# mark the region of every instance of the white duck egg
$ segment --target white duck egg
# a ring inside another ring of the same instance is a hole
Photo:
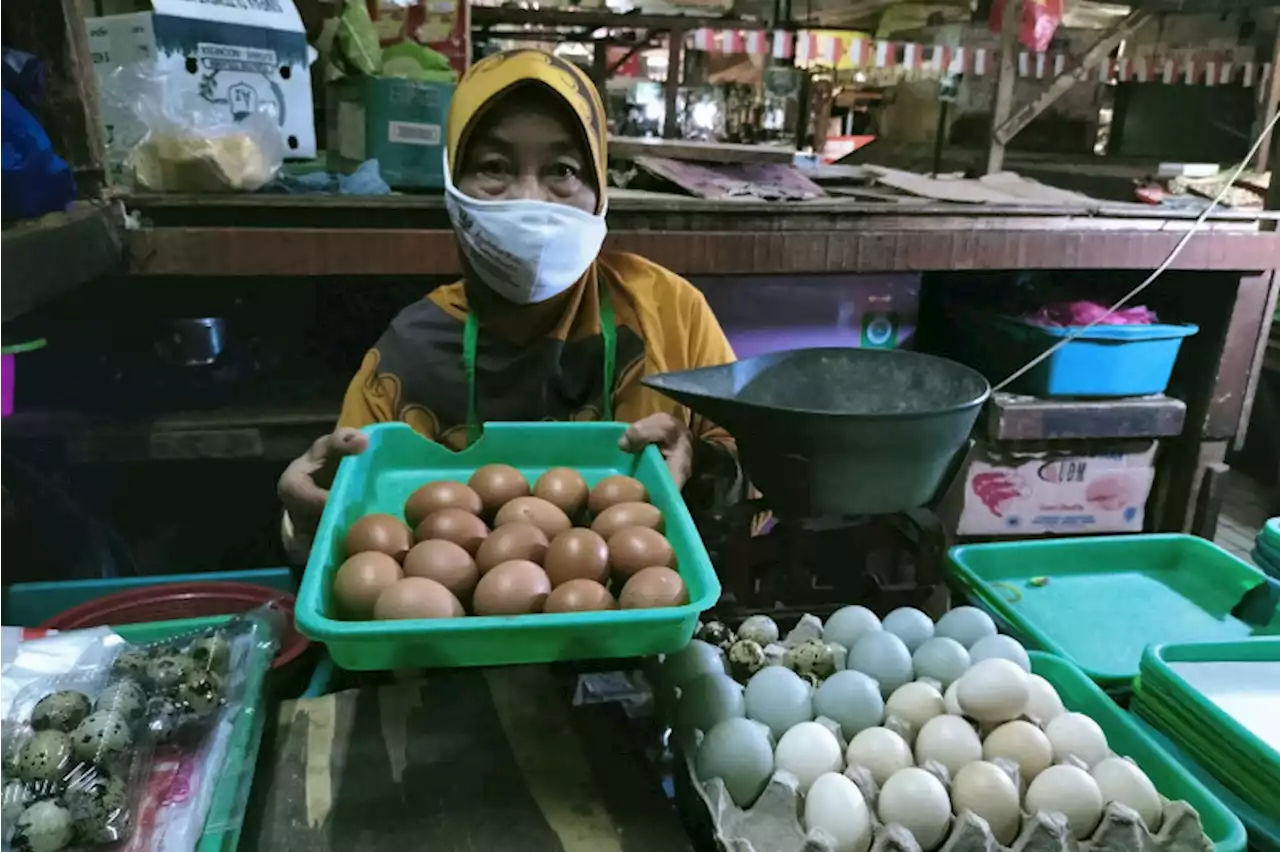
[[[929,684],[916,681],[904,684],[894,691],[885,704],[885,716],[895,716],[910,723],[917,730],[930,719],[946,712],[944,697],[936,688]]]
[[[840,744],[833,733],[824,726],[816,722],[803,722],[788,730],[779,741],[775,753],[775,770],[786,770],[797,777],[801,794],[805,794],[816,779],[822,775],[832,772],[839,772],[844,768]]]
[[[886,698],[901,685],[913,679],[911,655],[907,647],[898,636],[884,631],[874,631],[863,636],[850,650],[846,668],[862,672],[878,682],[882,697]]]
[[[843,607],[828,617],[823,629],[823,641],[837,643],[850,650],[866,633],[882,630],[881,620],[870,610],[861,606],[853,605]]]
[[[1104,804],[1118,802],[1132,809],[1138,813],[1149,830],[1158,831],[1162,818],[1162,806],[1159,794],[1147,775],[1135,764],[1129,760],[1118,757],[1110,757],[1101,761],[1091,769],[1090,774],[1098,785]]]
[[[698,779],[705,782],[715,778],[721,778],[734,804],[741,808],[749,808],[764,790],[774,771],[774,753],[766,726],[743,718],[733,718],[720,723],[708,732],[698,749],[695,759],[695,773]]]
[[[832,772],[822,775],[813,782],[804,801],[804,822],[807,830],[822,829],[835,841],[833,852],[867,852],[871,842],[873,831],[869,809],[859,789],[854,782],[841,774]]]
[[[952,781],[951,794],[953,811],[957,816],[967,809],[986,821],[998,843],[1008,847],[1017,836],[1021,820],[1019,791],[1008,774],[997,766],[987,761],[976,761],[961,768]]]
[[[998,634],[984,637],[969,649],[972,664],[976,664],[983,660],[997,658],[1005,659],[1015,663],[1027,673],[1031,671],[1030,659],[1024,647],[1014,639],[1005,635]]]
[[[958,702],[957,696],[958,688],[958,680],[946,688],[944,695],[944,701],[947,712],[952,715],[963,716],[963,711]]]
[[[794,725],[813,720],[812,690],[808,682],[789,669],[778,666],[771,666],[760,670],[747,683],[744,695],[746,716],[767,726],[775,738],[779,738]]]
[[[1085,714],[1072,712],[1059,715],[1046,726],[1045,732],[1053,748],[1055,762],[1061,762],[1070,756],[1074,756],[1091,767],[1108,757],[1110,753],[1104,732],[1094,720]]]
[[[884,720],[885,704],[876,681],[861,672],[849,670],[837,672],[823,681],[814,694],[813,705],[816,716],[825,716],[839,723],[845,738],[852,738],[860,731],[880,724]]]
[[[1042,725],[1046,725],[1058,716],[1066,711],[1062,701],[1054,687],[1045,678],[1032,673],[1029,683],[1029,697],[1024,713]]]
[[[926,641],[915,650],[912,658],[914,671],[917,678],[928,677],[939,681],[945,689],[967,670],[971,663],[969,652],[956,640],[945,637],[935,637]]]
[[[745,716],[745,704],[742,686],[726,674],[714,672],[697,677],[683,685],[677,706],[677,725],[683,730],[697,729],[706,732],[720,722],[730,718]]]
[[[666,657],[662,667],[662,676],[668,688],[675,688],[696,677],[710,673],[727,674],[727,669],[723,653],[720,648],[701,640],[694,639],[683,649]]]
[[[895,732],[883,727],[872,727],[864,730],[857,734],[849,744],[845,755],[847,766],[861,766],[870,771],[876,784],[882,785],[898,770],[914,765],[911,749],[903,738]]]
[[[945,838],[950,824],[951,806],[946,790],[938,779],[927,771],[916,768],[903,768],[886,781],[879,793],[877,812],[882,823],[900,825],[910,831],[924,852],[930,852],[938,847]]]
[[[948,611],[938,622],[935,629],[935,636],[953,639],[968,649],[987,636],[995,635],[997,631],[995,623],[987,613],[974,607],[962,606]]]
[[[1026,721],[1016,720],[1001,725],[989,733],[983,743],[983,760],[991,761],[1000,757],[1016,762],[1023,783],[1029,783],[1053,763],[1053,748],[1047,736],[1041,729]]]
[[[882,622],[882,629],[899,637],[912,653],[934,635],[935,627],[931,618],[919,609],[908,607],[901,607],[889,613]]]
[[[1024,711],[1029,695],[1029,676],[1017,664],[1002,658],[992,658],[976,662],[957,682],[957,701],[964,714],[985,723],[998,723],[1016,718]]]
[[[1086,839],[1097,826],[1101,818],[1103,807],[1102,795],[1098,785],[1088,773],[1075,766],[1061,764],[1050,767],[1038,775],[1028,788],[1025,799],[1026,810],[1032,814],[1043,812],[1054,812],[1063,814],[1074,837],[1078,840]]]
[[[941,715],[929,720],[917,734],[914,751],[916,764],[922,766],[931,759],[945,766],[952,777],[965,765],[982,758],[982,744],[976,732],[966,720],[961,717],[952,715]]]

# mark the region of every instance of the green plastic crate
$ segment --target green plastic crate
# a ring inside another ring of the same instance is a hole
[[[1054,687],[1068,710],[1084,713],[1094,719],[1105,733],[1109,746],[1116,754],[1130,758],[1141,768],[1162,795],[1168,799],[1185,801],[1198,812],[1204,832],[1214,844],[1216,852],[1243,852],[1246,846],[1246,832],[1239,819],[1232,813],[1198,780],[1140,729],[1139,725],[1076,666],[1064,659],[1042,652],[1033,651],[1029,653],[1033,673],[1040,675]]]
[[[1255,628],[1229,614],[1246,592],[1267,580],[1257,568],[1203,539],[1189,535],[1163,534],[1072,538],[954,546],[948,554],[952,580],[966,593],[997,613],[1034,646],[1071,660],[1098,683],[1110,689],[1124,689],[1137,676],[1143,651],[1150,644],[1244,639],[1256,635],[1280,635],[1280,612],[1264,627]]]
[[[348,670],[386,670],[408,667],[451,667],[546,662],[575,659],[628,657],[675,651],[688,644],[700,614],[717,602],[721,588],[703,543],[658,449],[650,446],[637,456],[618,449],[625,423],[489,423],[481,440],[458,454],[424,438],[402,422],[366,427],[371,447],[363,454],[342,460],[320,523],[295,608],[296,626],[307,637],[326,644],[335,664]],[[621,611],[386,621],[343,621],[336,618],[331,582],[342,561],[341,538],[351,523],[367,513],[384,512],[400,516],[407,497],[425,482],[440,480],[466,481],[477,467],[495,462],[512,464],[531,481],[551,466],[568,466],[577,469],[590,485],[614,473],[634,476],[647,486],[651,503],[664,512],[666,536],[675,550],[678,571],[688,587],[690,603],[679,607]]]

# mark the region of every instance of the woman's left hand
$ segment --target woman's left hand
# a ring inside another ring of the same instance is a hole
[[[632,424],[620,439],[619,446],[627,452],[639,452],[652,443],[659,448],[666,461],[673,479],[678,488],[682,489],[691,475],[694,450],[694,437],[686,424],[667,413],[657,413],[644,418]]]

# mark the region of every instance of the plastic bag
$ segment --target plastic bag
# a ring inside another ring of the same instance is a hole
[[[159,192],[220,192],[255,191],[273,180],[283,165],[286,145],[272,108],[264,104],[255,110],[237,114],[234,104],[212,103],[160,72],[154,62],[126,65],[107,75],[102,86],[110,115],[115,116],[109,146],[109,159],[123,159],[125,177],[141,190]]]

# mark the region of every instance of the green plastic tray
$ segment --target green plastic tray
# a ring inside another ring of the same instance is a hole
[[[1076,538],[963,545],[948,551],[952,579],[967,593],[992,608],[1036,646],[1071,660],[1097,682],[1108,688],[1124,688],[1137,676],[1143,651],[1150,644],[1244,639],[1256,635],[1280,635],[1280,612],[1265,626],[1256,629],[1229,614],[1247,591],[1264,582],[1266,577],[1256,568],[1206,540],[1187,535],[1163,534]]]
[[[1246,846],[1246,832],[1240,821],[1198,780],[1143,732],[1135,721],[1116,704],[1076,666],[1066,660],[1041,652],[1029,652],[1033,672],[1043,677],[1055,688],[1067,709],[1083,713],[1094,719],[1102,729],[1112,750],[1118,754],[1133,759],[1166,799],[1185,801],[1198,811],[1204,832],[1214,844],[1216,852],[1243,852]]]
[[[1280,517],[1275,517],[1266,521],[1259,534],[1260,539],[1277,549],[1280,549]]]
[[[386,670],[407,667],[455,667],[638,656],[677,650],[689,642],[700,614],[715,605],[721,589],[705,548],[659,451],[651,446],[638,456],[621,451],[617,444],[627,425],[614,423],[489,423],[481,440],[458,454],[422,437],[404,423],[368,426],[369,450],[340,464],[306,569],[295,610],[297,628],[305,635],[326,645],[336,665],[349,670]],[[439,480],[466,481],[477,467],[496,462],[514,465],[531,481],[551,466],[573,466],[592,484],[613,473],[634,476],[646,485],[652,503],[664,512],[667,536],[675,551],[678,570],[688,588],[691,603],[680,607],[604,612],[473,617],[454,619],[353,622],[335,619],[331,579],[341,563],[342,532],[360,516],[378,511],[400,515],[407,496],[425,482]]]

